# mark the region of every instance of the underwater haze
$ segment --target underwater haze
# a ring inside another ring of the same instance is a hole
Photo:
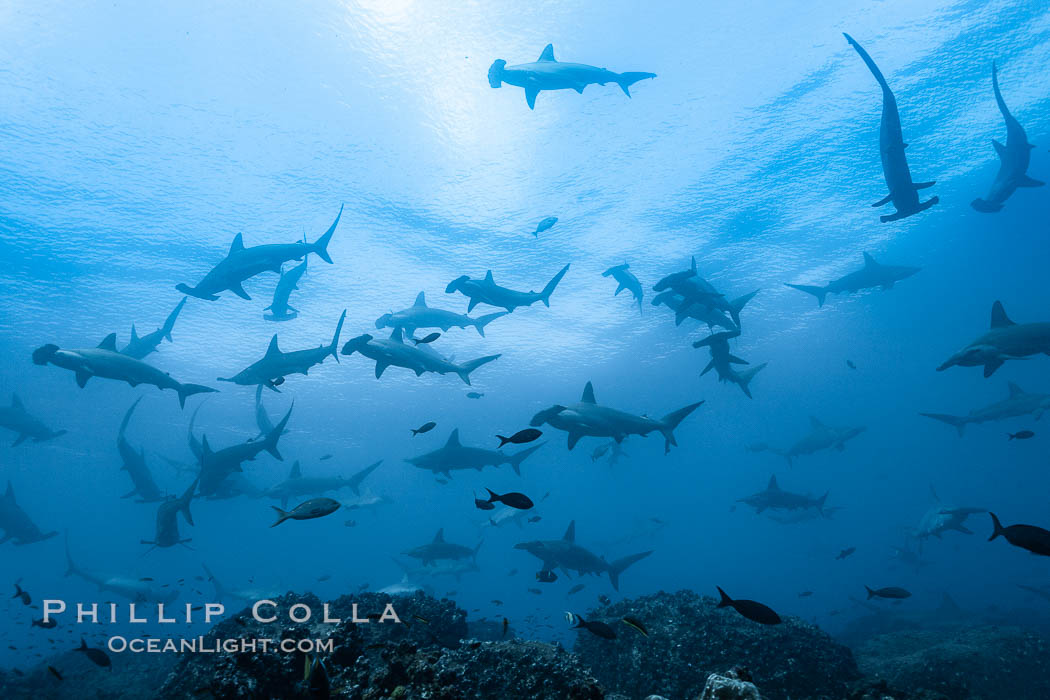
[[[1047,285],[1050,157],[1050,13],[1042,2],[944,0],[824,3],[440,2],[370,1],[286,3],[5,3],[0,14],[0,405],[13,395],[56,436],[0,430],[0,478],[43,538],[19,545],[26,528],[1,512],[3,579],[40,600],[120,601],[78,571],[117,573],[198,606],[218,599],[214,583],[270,594],[312,591],[323,599],[401,584],[455,600],[473,618],[508,619],[519,637],[571,644],[578,634],[563,618],[611,600],[685,588],[718,598],[716,586],[841,636],[870,611],[865,588],[900,587],[912,595],[903,601],[872,599],[885,610],[937,610],[948,595],[963,611],[988,612],[1045,634],[1050,628],[1046,597],[1050,563],[993,535],[991,511],[1004,523],[1050,527],[1050,436],[1039,417],[1050,398],[1050,330],[1024,325],[1050,321]],[[156,328],[211,269],[239,251],[306,241],[299,251],[242,276],[210,299],[189,295],[167,339],[142,360],[179,381],[218,390],[193,396],[107,378],[97,369],[54,366],[69,348],[92,349],[114,332],[116,351]],[[468,374],[418,372],[361,354],[395,330],[376,319],[411,307],[421,291],[428,306],[477,317],[508,310],[474,297],[460,277],[538,293],[568,264],[550,295],[476,328],[407,327],[403,347],[454,366],[499,354]],[[254,495],[195,494],[190,522],[175,514],[181,544],[155,547],[159,507],[205,478],[187,433],[213,450],[266,442],[256,418],[256,388],[272,425],[292,410],[275,456],[264,450],[219,481],[249,482]],[[112,634],[173,634],[161,624],[31,628],[41,611],[7,600],[0,667],[30,669],[85,637],[100,648]],[[514,66],[535,63],[550,43],[555,61],[654,74],[622,87],[616,82],[534,92],[512,83]],[[456,428],[462,445],[488,449],[531,424],[541,438],[500,448],[506,456],[543,443],[516,471],[509,465],[431,471],[406,461],[445,446]],[[590,577],[514,546],[561,539],[572,521],[576,543],[608,562],[650,551],[619,575]],[[993,60],[1004,103],[1034,149],[999,211],[977,210],[1008,157],[1006,124],[993,92]],[[345,309],[338,349],[303,373],[273,373],[241,384],[224,382],[265,355],[275,333],[282,352],[327,346]],[[445,541],[477,549],[476,570],[439,578],[405,552],[432,542],[441,528]],[[989,329],[994,301],[1030,336],[1022,349],[982,341],[970,366],[938,367]],[[282,498],[271,493],[299,461],[302,477],[348,477],[381,460],[359,486]],[[907,149],[879,143],[884,93],[844,31],[872,56],[896,98]],[[920,268],[824,299],[786,285],[817,286],[867,268]],[[123,434],[158,484],[159,500],[136,495],[117,444],[121,422],[140,398]],[[924,413],[961,416],[1009,397],[1042,393],[1016,415],[956,427]],[[886,198],[889,170],[905,156],[923,211],[909,212]],[[313,497],[335,498],[342,507],[330,515],[272,526],[277,514]],[[277,281],[306,260],[286,321],[267,320]],[[530,511],[481,510],[486,493],[524,492],[536,503]],[[813,499],[762,507],[741,500],[764,490],[774,474],[780,490]],[[649,434],[578,405],[590,381],[596,405],[624,411]],[[605,271],[626,263],[642,288],[640,304]],[[931,532],[928,523],[962,508],[959,528]],[[315,246],[340,215],[323,260]],[[700,401],[672,430],[664,417]],[[687,317],[656,301],[660,284]],[[718,345],[728,341],[731,360],[718,366]]]

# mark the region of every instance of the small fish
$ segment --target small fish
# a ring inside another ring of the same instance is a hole
[[[154,578],[150,577],[143,577],[138,580],[145,582],[150,582],[154,581]]]
[[[410,429],[410,431],[414,436],[419,434],[423,434],[429,432],[438,425],[434,421],[430,421],[425,423],[416,429]]]
[[[493,605],[499,606],[503,606],[503,601],[496,599],[494,599],[490,601]]]
[[[270,506],[278,513],[278,518],[270,527],[275,527],[288,519],[299,520],[305,520],[314,519],[326,516],[334,512],[340,508],[341,504],[333,499],[324,497],[307,500],[289,511],[285,511],[275,506]]]
[[[591,457],[592,461],[596,461],[607,453],[610,447],[610,443],[604,443],[604,444],[597,446],[592,453]]]
[[[473,392],[469,392],[466,394],[467,398],[474,399],[479,399],[483,397],[485,393]]]
[[[496,436],[500,441],[499,447],[501,448],[508,443],[515,444],[525,444],[534,441],[542,436],[542,432],[534,428],[528,428],[519,431],[510,437],[506,437],[501,435]]]
[[[325,461],[331,459],[333,455],[331,454],[324,454],[326,455],[322,455],[319,459],[319,461]]]
[[[190,609],[193,611],[198,611],[203,610],[203,607],[205,606],[194,606]]]
[[[446,485],[450,482],[446,479],[442,478],[436,478],[435,481],[440,484],[442,485]]]
[[[567,595],[573,595],[581,591],[585,588],[584,584],[575,584],[567,593]]]
[[[16,590],[12,598],[20,599],[24,606],[29,606],[32,601],[29,593],[25,591],[21,588],[19,584],[21,579],[13,585]]]
[[[526,521],[529,523],[534,523],[542,521],[542,517],[538,515],[534,516],[532,516]]]
[[[534,505],[533,501],[527,496],[518,492],[512,492],[501,495],[497,494],[490,489],[486,489],[490,496],[488,500],[490,504],[498,502],[502,503],[512,508],[523,510],[531,509]]]
[[[59,681],[64,681],[62,674],[56,669],[52,666],[48,665],[47,670]]]
[[[543,583],[550,583],[555,582],[558,578],[557,574],[553,571],[548,569],[544,569],[536,573],[536,580]]]
[[[278,377],[268,382],[268,384],[271,388],[275,388],[281,385],[285,382],[285,378],[283,377]]]
[[[505,637],[508,631],[509,627],[509,621],[505,616],[502,621],[502,632],[501,637]]]
[[[899,587],[886,587],[873,590],[865,585],[868,600],[874,597],[889,599],[903,600],[913,595],[908,591]]]
[[[518,569],[517,568],[513,568],[508,574],[508,576],[513,576],[517,574],[518,573]]]
[[[647,638],[649,635],[648,631],[642,622],[631,616],[623,616],[622,622],[633,628]]]
[[[717,607],[732,607],[739,613],[746,618],[758,623],[769,625],[780,624],[782,621],[778,614],[769,607],[755,601],[747,600],[732,600],[720,587],[716,587],[722,597]]]
[[[607,623],[593,620],[587,621],[577,614],[573,615],[577,622],[572,629],[586,629],[595,635],[601,638],[610,640],[618,638],[615,632]]]
[[[430,621],[428,619],[416,614],[413,614],[413,618],[422,623],[425,624],[429,625]]]
[[[534,237],[538,237],[539,233],[549,230],[558,222],[558,218],[553,216],[548,216],[539,222],[535,231],[534,232]]]
[[[1034,432],[1030,430],[1023,430],[1012,434],[1008,433],[1008,440],[1026,440],[1031,438],[1035,436]]]
[[[475,493],[474,501],[475,507],[480,510],[493,510],[495,507],[494,503],[490,500],[485,500],[477,498]]]
[[[318,583],[319,582],[323,582],[327,581],[331,579],[331,575],[329,574],[323,574],[317,578]]]
[[[813,595],[813,591],[803,591],[798,594],[798,597],[801,598],[809,597]]]
[[[841,550],[839,554],[837,555],[836,560],[841,560],[846,558],[853,554],[857,549],[854,547],[848,547],[848,548]]]
[[[612,604],[611,599],[607,596],[603,594],[599,594],[598,599],[599,603],[605,606],[608,606]]]
[[[31,626],[39,627],[45,629],[54,629],[57,625],[57,620],[53,619],[46,621],[42,618],[38,620],[36,619],[31,619]]]
[[[432,343],[442,336],[437,332],[432,332],[423,338],[419,339],[412,339],[415,345]]]
[[[852,360],[846,359],[846,364],[850,369],[855,370],[857,369],[856,365],[851,361]]]
[[[82,637],[80,646],[74,650],[85,654],[90,661],[101,667],[111,667],[111,661],[106,653],[100,649],[88,647],[83,637]]]

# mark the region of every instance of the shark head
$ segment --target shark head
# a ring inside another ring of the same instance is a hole
[[[488,79],[489,83],[492,88],[501,88],[502,82],[503,70],[506,64],[506,61],[502,59],[498,59],[493,62],[488,71]]]
[[[555,405],[551,407],[535,414],[530,422],[530,426],[535,427],[541,426],[562,412],[566,410],[566,407],[559,405]]]
[[[32,356],[32,361],[37,365],[46,365],[60,349],[57,345],[51,344],[47,344],[33,351]]]
[[[341,351],[341,354],[346,355],[351,355],[356,351],[361,351],[369,342],[373,340],[373,336],[367,334],[363,334],[347,341],[344,345]]]
[[[954,354],[938,367],[936,371],[943,371],[954,366],[977,366],[997,362],[1000,358],[1000,351],[995,345],[971,345]]]
[[[447,286],[445,292],[448,293],[452,293],[462,290],[462,285],[470,279],[468,275],[463,275],[451,281]]]
[[[542,558],[544,548],[544,544],[540,541],[532,541],[515,544],[513,549],[525,551],[535,556]]]
[[[392,327],[392,323],[393,313],[387,313],[382,315],[375,321],[375,325],[377,329],[381,329],[385,327]]]

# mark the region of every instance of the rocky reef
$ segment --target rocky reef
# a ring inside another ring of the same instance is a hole
[[[850,650],[831,639],[825,632],[796,618],[788,618],[780,625],[770,626],[754,623],[729,608],[717,608],[717,601],[686,590],[671,594],[665,592],[620,602],[592,611],[585,619],[601,621],[614,626],[618,638],[609,641],[582,630],[573,648],[606,690],[641,699],[652,693],[672,698],[695,698],[700,696],[711,673],[721,674],[739,664],[746,667],[764,699],[842,698],[848,696],[849,686],[861,677]],[[646,637],[619,621],[627,614],[645,623],[650,636]]]

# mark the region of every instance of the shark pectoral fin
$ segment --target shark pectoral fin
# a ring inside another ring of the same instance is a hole
[[[92,375],[88,372],[84,370],[78,370],[75,374],[77,383],[80,388],[84,388],[87,382]]]
[[[229,289],[238,296],[246,300],[251,300],[251,298],[243,288],[240,282],[238,282],[230,285]]]
[[[16,439],[11,446],[14,447],[19,445],[29,438],[29,434],[21,433]]]
[[[928,181],[930,182],[912,183],[915,190],[925,189],[934,186],[936,183],[936,181]]]
[[[891,192],[887,196],[873,204],[872,203],[872,207],[880,207],[892,201],[893,195]]]
[[[479,303],[475,298],[471,298],[468,304],[468,313],[472,311],[477,305]]]
[[[578,433],[570,432],[568,435],[568,450],[572,450],[580,439],[584,436]]]
[[[845,447],[845,443],[844,442],[840,442],[835,445],[835,449],[838,451],[844,451]]]
[[[531,111],[535,108],[535,104],[536,98],[540,91],[540,89],[530,85],[525,87],[525,94],[528,105]]]
[[[1046,183],[1035,179],[1025,175],[1018,179],[1017,186],[1020,187],[1032,188],[1035,187],[1043,187]]]
[[[587,83],[583,83],[573,87],[573,89],[579,93],[579,94],[583,94]]]
[[[983,376],[986,378],[990,377],[1004,362],[1002,359],[996,358],[986,363],[984,366]]]
[[[377,361],[375,368],[375,376],[377,379],[381,378],[382,374],[389,365],[390,364]]]

